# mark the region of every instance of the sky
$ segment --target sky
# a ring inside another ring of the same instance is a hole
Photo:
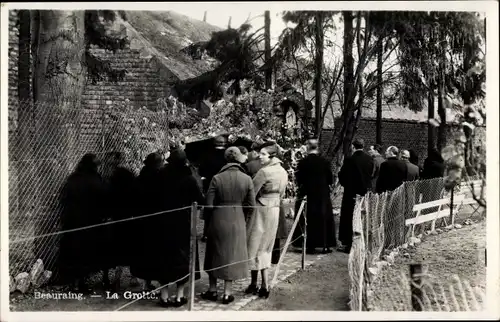
[[[198,20],[203,20],[205,9],[207,12],[207,23],[223,28],[227,28],[229,19],[231,16],[231,27],[236,28],[243,24],[250,17],[253,29],[256,30],[264,26],[264,10],[258,10],[259,8],[251,10],[253,8],[247,8],[247,10],[215,10],[204,4],[201,4],[192,9],[177,8],[172,10],[174,11]],[[271,40],[272,46],[276,42],[282,31],[287,26],[281,18],[281,14],[282,10],[270,10],[271,26]]]

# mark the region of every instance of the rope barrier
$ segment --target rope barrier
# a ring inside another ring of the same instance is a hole
[[[134,220],[155,216],[163,214],[175,212],[183,210],[190,209],[191,206],[184,207],[162,211],[144,215],[112,221],[110,221],[92,225],[76,228],[38,235],[25,238],[17,239],[13,241],[10,241],[10,244],[20,243],[46,237],[55,236],[70,232],[81,231],[81,230],[90,229],[113,224],[117,223],[121,223]],[[251,208],[255,209],[260,208],[274,208],[282,206],[254,206],[232,205],[210,206],[200,205],[197,207],[202,208],[214,209],[219,208]],[[296,202],[306,199],[302,198],[300,199],[291,199]]]
[[[170,210],[167,210],[155,213],[144,215],[142,216],[123,219],[96,224],[82,227],[49,233],[30,237],[16,240],[10,242],[11,244],[16,243],[32,240],[39,238],[53,236],[65,233],[78,231],[88,229],[109,225],[117,223],[129,221],[137,219],[141,219],[146,217],[150,217],[161,214],[179,211],[180,210],[190,209],[192,206],[188,206],[184,207]]]
[[[195,273],[209,272],[215,270],[222,268],[227,267],[245,262],[247,262],[252,260],[255,258],[251,258],[244,260],[235,262],[210,269],[201,271],[195,271]],[[188,274],[183,277],[175,281],[161,286],[149,292],[152,293],[157,292],[157,291],[174,284],[188,277],[189,277],[190,274]],[[138,298],[122,306],[114,311],[118,311],[140,300],[139,298]],[[285,246],[278,248],[273,249],[272,251],[281,250],[285,249],[288,245],[285,245]],[[292,243],[301,238],[305,235],[303,234],[298,237],[289,243]],[[195,296],[192,293],[191,296]]]

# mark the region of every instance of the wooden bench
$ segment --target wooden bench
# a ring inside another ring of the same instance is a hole
[[[448,224],[445,218],[450,217],[450,209],[443,206],[449,206],[451,202],[451,198],[447,197],[432,201],[423,203],[421,203],[422,197],[420,194],[419,203],[413,206],[413,212],[416,213],[415,217],[405,220],[405,226],[411,226],[411,237],[415,237],[415,226],[421,224],[431,221],[431,231],[435,230],[436,221],[442,218],[447,226]],[[455,216],[458,211],[458,206],[462,204],[465,197],[465,195],[454,196],[453,205],[453,210],[451,218],[451,223],[453,226],[454,222]],[[428,209],[438,207],[437,211],[427,214],[421,215],[422,211]]]

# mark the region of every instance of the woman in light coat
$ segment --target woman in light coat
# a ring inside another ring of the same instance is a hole
[[[207,245],[204,269],[209,274],[209,289],[200,295],[203,299],[214,301],[218,300],[217,291],[217,279],[225,280],[224,293],[222,300],[223,304],[228,304],[234,301],[232,293],[232,281],[248,277],[248,260],[246,230],[246,217],[251,214],[255,205],[255,195],[252,180],[244,171],[240,163],[244,162],[243,155],[237,147],[230,147],[225,152],[225,157],[228,163],[213,178],[208,189],[206,199],[207,207],[214,207],[207,218]]]
[[[247,225],[247,240],[249,261],[249,265],[251,272],[251,284],[245,291],[247,294],[252,293],[258,293],[260,297],[269,297],[269,290],[267,270],[271,265],[271,258],[279,223],[280,204],[288,182],[288,176],[286,170],[282,167],[281,162],[277,157],[278,152],[278,148],[276,144],[269,142],[261,146],[259,156],[262,166],[253,179],[257,207],[250,219]],[[262,282],[259,290],[257,284],[259,270],[261,272]]]

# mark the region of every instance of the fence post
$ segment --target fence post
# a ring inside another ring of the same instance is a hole
[[[189,305],[189,311],[192,311],[194,306],[195,288],[196,259],[196,255],[197,249],[196,250],[197,228],[197,220],[196,222],[197,217],[196,212],[197,214],[197,202],[194,202],[191,207],[191,230],[190,237],[191,235],[190,246],[190,260],[189,265],[190,269],[189,286],[190,290]]]
[[[422,264],[410,264],[410,283],[411,295],[412,311],[422,311],[423,309],[422,305],[423,301],[422,292]]]
[[[284,246],[281,252],[280,257],[277,264],[276,265],[273,278],[270,285],[272,289],[273,288],[276,282],[279,271],[280,266],[283,260],[289,245],[291,243],[292,237],[304,208],[307,202],[306,198],[304,198],[295,217],[294,223],[293,223]]]
[[[450,197],[450,219],[451,225],[454,225],[454,193],[455,187],[452,187]]]
[[[301,267],[303,271],[305,268],[306,252],[307,232],[307,207],[304,207],[303,214],[304,221],[303,232],[302,254]]]

